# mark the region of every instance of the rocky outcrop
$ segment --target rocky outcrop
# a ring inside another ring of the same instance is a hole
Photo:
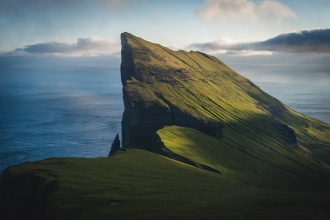
[[[295,149],[298,148],[298,144],[297,142],[296,135],[293,129],[291,129],[288,125],[280,123],[278,123],[276,127],[278,131],[285,146],[286,146],[291,149]]]
[[[108,156],[110,156],[114,154],[116,152],[120,150],[121,150],[120,143],[119,135],[117,134],[112,144],[111,149]]]
[[[58,181],[56,180],[48,182],[44,179],[36,174],[27,170],[19,173],[12,172],[11,166],[3,172],[1,176],[0,193],[0,219],[36,219],[34,220],[48,219],[47,207],[48,209],[51,204],[47,204],[47,196],[50,196],[53,190],[58,187]]]

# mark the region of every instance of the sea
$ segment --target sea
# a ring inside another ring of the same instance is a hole
[[[15,71],[10,73],[2,74],[0,84],[0,174],[6,167],[26,161],[31,161],[54,157],[79,157],[90,158],[107,156],[113,140],[117,134],[121,134],[121,121],[123,110],[123,100],[119,69],[107,69],[96,73],[78,71],[74,70],[54,73],[50,71],[43,72],[25,71]],[[299,112],[309,115],[330,124],[330,87],[326,85],[320,86],[316,85],[308,86],[304,85],[300,86],[294,85],[290,82],[281,83],[265,82],[255,82],[259,87]]]

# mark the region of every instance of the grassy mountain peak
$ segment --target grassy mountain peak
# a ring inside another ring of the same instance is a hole
[[[242,174],[242,179],[247,165],[251,165],[250,171],[258,176],[283,179],[285,183],[291,176],[295,183],[304,179],[308,182],[319,181],[329,183],[330,145],[330,125],[296,112],[270,95],[214,57],[199,52],[173,51],[160,45],[149,42],[128,33],[122,33],[122,59],[121,70],[124,94],[125,110],[122,123],[124,147],[132,146],[164,154],[169,151],[174,151],[182,157],[195,160],[198,164],[204,160],[203,155],[209,153],[206,147],[215,146],[211,149],[215,156],[212,163],[224,169],[224,160],[231,164],[236,164],[234,171]],[[154,140],[155,133],[163,144],[161,148]],[[224,158],[223,154],[224,149],[229,152],[230,158]],[[196,152],[205,152],[201,155],[187,152],[191,152],[194,145]],[[206,139],[210,137],[212,144],[207,141],[203,135],[207,135]],[[192,129],[196,130],[194,135],[190,135]],[[200,137],[205,143],[197,141]],[[170,135],[170,142],[163,140],[168,140]]]

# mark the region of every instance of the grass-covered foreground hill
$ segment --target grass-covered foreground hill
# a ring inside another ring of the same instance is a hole
[[[13,201],[7,196],[6,204],[1,204],[0,219],[7,219],[49,219],[85,220],[96,219],[235,219],[330,219],[330,203],[329,192],[323,192],[316,189],[312,192],[297,190],[287,190],[257,187],[243,184],[234,184],[223,175],[196,168],[154,153],[136,149],[131,149],[117,153],[109,158],[84,159],[78,158],[55,158],[14,166],[4,172],[2,186],[6,186],[7,192],[17,199]]]
[[[121,37],[122,43],[122,55],[121,72],[125,110],[122,122],[122,144],[126,151],[118,151],[108,158],[83,159],[75,158],[56,158],[21,164],[10,167],[2,173],[0,186],[0,219],[179,219],[330,219],[330,125],[299,113],[264,92],[247,79],[237,73],[216,58],[199,52],[173,51],[160,45],[149,42],[128,33],[123,33]]]

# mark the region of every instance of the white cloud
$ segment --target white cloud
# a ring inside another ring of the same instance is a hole
[[[297,18],[297,16],[288,6],[275,1],[267,0],[262,2],[261,2],[260,6],[259,4],[257,10],[260,15],[266,16],[270,16],[278,18]]]
[[[282,52],[295,53],[307,53],[330,54],[330,29],[315,29],[311,30],[306,30],[283,34],[277,36],[264,41],[250,42],[243,42],[239,43],[234,41],[227,41],[222,39],[215,41],[203,43],[195,43],[190,45],[187,49],[194,50],[199,50],[211,54],[219,54],[238,55],[242,56],[261,55],[271,55],[274,53]]]
[[[73,42],[51,42],[41,43],[30,45],[28,45],[23,48],[19,48],[13,51],[5,53],[5,55],[22,55],[27,54],[44,55],[67,56],[92,56],[105,55],[119,53],[121,47],[119,42],[113,40],[96,37],[89,37],[87,38],[80,38]]]
[[[256,3],[250,0],[208,0],[205,7],[198,10],[197,15],[201,18],[208,21],[217,21],[224,22],[222,21],[241,20],[245,20],[256,21],[261,19],[265,17],[274,17],[278,19],[287,18],[296,18],[297,16],[288,6],[283,4],[276,1],[268,0],[263,1],[259,3]]]
[[[249,50],[239,50],[241,51],[233,50],[227,50],[226,53],[222,53],[223,54],[235,56],[268,56],[273,55],[273,52],[271,51],[265,51]],[[217,53],[215,54],[220,55],[221,53]]]
[[[80,51],[84,53],[106,54],[114,53],[119,51],[121,47],[119,42],[113,40],[105,39],[98,37],[91,37],[87,38],[79,38],[76,43],[78,51]]]

